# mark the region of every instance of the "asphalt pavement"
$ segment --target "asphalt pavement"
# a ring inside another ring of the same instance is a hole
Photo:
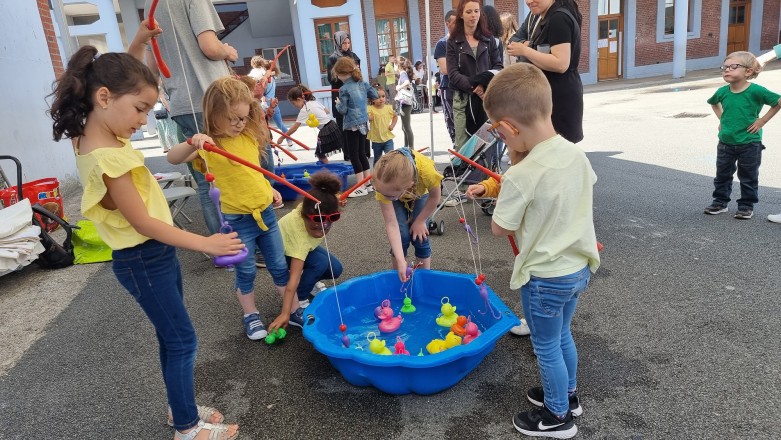
[[[775,264],[780,260],[781,225],[766,222],[766,214],[781,212],[781,120],[775,118],[766,127],[760,198],[753,220],[734,220],[734,201],[728,214],[707,217],[701,211],[711,200],[717,121],[705,101],[722,83],[717,72],[705,72],[685,81],[611,83],[587,88],[584,147],[598,176],[594,204],[597,237],[604,245],[602,264],[582,298],[572,325],[579,353],[579,391],[585,414],[577,419],[580,439],[778,439],[774,409],[781,394],[779,349],[781,274]],[[241,439],[347,439],[522,438],[512,427],[512,414],[531,407],[524,397],[527,389],[539,384],[538,368],[528,338],[505,335],[481,364],[454,387],[432,396],[389,396],[374,389],[351,386],[294,328],[283,345],[271,347],[244,337],[240,309],[232,292],[233,274],[213,267],[203,255],[183,249],[180,253],[187,303],[199,337],[196,377],[197,401],[220,408],[229,422],[240,424]],[[153,329],[131,297],[117,283],[108,263],[48,271],[34,267],[0,278],[0,352],[5,353],[0,374],[0,439],[172,439],[173,431],[165,425],[165,398]],[[370,197],[350,199],[344,215],[328,236],[330,249],[344,262],[343,280],[388,269],[387,244],[377,203]],[[469,202],[462,211],[478,232],[481,242],[480,260],[489,284],[511,309],[520,314],[519,293],[510,291],[511,251],[505,238],[492,237],[487,216]],[[446,222],[445,235],[432,237],[433,266],[442,271],[471,272],[473,260],[455,208],[446,208],[435,217]],[[259,307],[269,321],[279,311],[279,298],[266,271],[260,269],[256,283]],[[155,137],[133,145],[145,153],[148,167],[155,172],[179,169],[166,163]],[[435,157],[441,167],[447,160],[441,114],[435,114]],[[413,118],[417,148],[428,145],[428,113]],[[197,233],[205,230],[196,199],[189,202],[184,210],[195,222],[186,226]],[[781,91],[781,70],[763,72],[756,82]],[[308,130],[300,133],[307,143],[315,138]],[[312,153],[296,151],[305,161]],[[295,205],[289,201],[279,216]]]

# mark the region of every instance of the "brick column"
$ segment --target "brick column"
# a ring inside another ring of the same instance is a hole
[[[52,20],[48,2],[47,0],[37,0],[38,9],[50,55],[55,76],[58,77],[64,72],[64,68],[53,23]]]

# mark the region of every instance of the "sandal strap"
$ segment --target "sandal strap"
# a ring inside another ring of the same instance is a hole
[[[178,440],[194,440],[195,438],[202,429],[206,429],[210,431],[209,433],[208,440],[233,440],[238,437],[238,433],[232,437],[228,437],[227,434],[229,426],[221,423],[216,424],[206,423],[199,419],[197,426],[189,432],[185,434],[175,431],[175,438]]]
[[[209,406],[205,406],[197,405],[197,410],[199,418],[205,422],[207,422],[211,419],[214,414],[218,412],[217,409]],[[222,423],[225,417],[221,417],[216,423]]]

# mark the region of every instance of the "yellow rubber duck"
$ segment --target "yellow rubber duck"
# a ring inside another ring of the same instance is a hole
[[[441,339],[434,339],[426,345],[426,350],[431,354],[435,354],[446,350],[445,341]]]
[[[369,347],[370,351],[376,354],[381,355],[392,355],[391,351],[386,347],[385,341],[375,338],[370,341]]]
[[[455,347],[461,345],[462,341],[462,337],[455,335],[451,330],[446,336],[444,342],[445,348],[447,349]]]
[[[458,317],[456,313],[456,306],[451,305],[448,297],[443,297],[442,302],[441,311],[442,315],[436,318],[436,323],[441,326],[449,328],[456,324]]]

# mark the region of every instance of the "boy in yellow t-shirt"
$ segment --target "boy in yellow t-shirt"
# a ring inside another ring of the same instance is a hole
[[[521,248],[515,258],[510,288],[520,289],[525,317],[531,331],[531,339],[538,361],[543,387],[530,388],[526,398],[538,408],[517,414],[513,419],[514,428],[526,435],[571,438],[578,432],[573,417],[582,414],[576,391],[577,353],[570,327],[579,296],[587,287],[591,272],[596,271],[600,263],[593,222],[593,186],[597,178],[584,152],[556,133],[551,120],[552,104],[551,89],[542,71],[529,63],[518,63],[504,69],[493,78],[484,96],[484,107],[493,123],[492,133],[507,144],[513,164],[503,176],[492,220],[492,232],[498,236],[513,235]],[[467,196],[476,197],[485,193],[486,187],[478,184],[467,189]]]
[[[395,137],[392,131],[398,120],[398,116],[394,111],[392,106],[386,105],[386,91],[382,88],[378,86],[377,90],[379,97],[372,102],[372,105],[367,106],[367,110],[370,126],[367,136],[367,140],[371,141],[374,154],[373,166],[376,165],[383,153],[388,153],[394,149],[393,137]]]

